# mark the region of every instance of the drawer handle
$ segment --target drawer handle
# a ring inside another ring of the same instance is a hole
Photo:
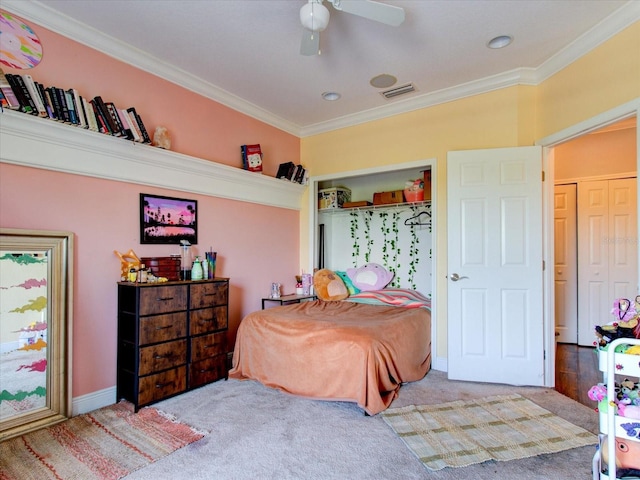
[[[214,344],[205,345],[205,349],[209,348],[213,348],[219,345],[219,343],[212,343]]]
[[[173,327],[173,325],[169,325],[167,326],[157,326],[156,329],[157,330],[169,329]]]
[[[172,300],[175,298],[173,297],[158,297],[157,300],[160,301],[167,301]]]
[[[156,354],[154,357],[154,359],[159,359],[172,358],[174,356],[172,352],[169,353],[165,355],[160,355]]]
[[[205,293],[204,296],[216,296],[216,293]]]
[[[156,383],[155,387],[158,388],[162,388],[173,385],[172,384],[172,382],[169,382],[165,383]]]
[[[210,322],[215,321],[215,318],[204,318],[200,319],[201,324],[202,323],[206,322]]]
[[[211,372],[216,370],[214,368],[210,368],[208,369],[201,369],[199,373],[206,373]]]

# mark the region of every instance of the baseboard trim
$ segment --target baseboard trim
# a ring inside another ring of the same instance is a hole
[[[447,364],[447,358],[445,357],[435,357],[433,360],[432,364],[432,368],[435,370],[446,372],[448,371]]]
[[[116,403],[116,386],[115,386],[77,397],[74,397],[72,401],[72,415],[75,416],[95,410]]]

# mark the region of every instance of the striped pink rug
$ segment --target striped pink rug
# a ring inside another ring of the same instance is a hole
[[[203,437],[204,433],[195,430],[187,425],[178,422],[154,408],[144,408],[133,414],[133,405],[125,401],[114,405],[72,418],[62,423],[17,437],[0,443],[0,480],[49,479],[117,480]]]

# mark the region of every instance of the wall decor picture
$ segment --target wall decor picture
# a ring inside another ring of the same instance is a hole
[[[140,193],[140,244],[179,244],[181,240],[186,240],[193,244],[197,244],[197,201]]]

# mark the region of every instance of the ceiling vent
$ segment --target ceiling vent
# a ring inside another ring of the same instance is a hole
[[[386,98],[386,99],[390,99],[395,97],[401,95],[407,94],[416,91],[415,86],[411,83],[403,85],[390,89],[380,92],[382,96]]]

